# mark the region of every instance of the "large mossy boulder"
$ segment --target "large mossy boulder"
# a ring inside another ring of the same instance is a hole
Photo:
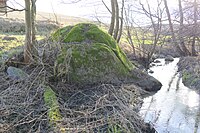
[[[72,45],[81,44],[95,44],[93,43],[103,44],[107,45],[124,64],[128,69],[132,69],[133,66],[122,51],[119,47],[116,42],[110,35],[99,29],[97,25],[86,23],[82,23],[74,26],[67,26],[63,28],[59,29],[53,34],[52,35],[52,39],[56,41],[59,41],[63,43],[67,43]]]
[[[96,25],[92,24],[88,24],[82,23],[83,24],[78,24],[74,26],[69,26],[59,29],[54,33],[52,35],[52,40],[57,42],[61,42],[62,46],[62,51],[58,56],[55,62],[55,75],[63,77],[64,74],[66,79],[69,83],[77,84],[81,86],[90,85],[101,83],[105,83],[120,84],[126,82],[127,79],[130,79],[127,81],[139,79],[139,78],[131,73],[135,68],[131,62],[128,59],[124,53],[119,47],[114,39],[108,34],[99,29]]]

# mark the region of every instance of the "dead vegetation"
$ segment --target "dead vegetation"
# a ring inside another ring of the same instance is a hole
[[[7,18],[0,18],[0,28],[2,33],[11,33],[24,34],[25,32],[25,23],[23,19],[19,19]],[[44,20],[42,22],[41,20],[36,22],[36,28],[38,33],[43,34],[48,33],[53,30],[57,29],[59,26],[56,22]]]
[[[149,126],[146,125],[137,113],[142,101],[141,100],[138,88],[134,86],[131,89],[123,86],[114,86],[110,84],[103,84],[96,86],[88,86],[81,88],[67,84],[63,79],[55,80],[53,77],[54,60],[59,50],[59,45],[53,45],[46,42],[45,46],[38,48],[41,52],[37,65],[24,66],[21,64],[20,68],[30,75],[26,80],[13,80],[9,78],[5,72],[5,69],[3,65],[1,66],[0,77],[0,132],[15,133],[27,133],[36,132],[40,133],[53,132],[59,132],[80,133],[84,132],[99,133],[114,133],[118,132],[123,133],[137,133],[154,132],[154,129],[150,130]],[[46,106],[44,99],[45,84],[46,85],[50,86],[56,93],[59,105],[59,109],[61,114],[61,119],[54,124],[49,121],[48,111],[52,109]]]

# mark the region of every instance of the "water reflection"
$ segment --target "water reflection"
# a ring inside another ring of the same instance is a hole
[[[155,72],[151,75],[158,79],[163,85],[163,86],[160,91],[158,91],[155,95],[145,98],[144,101],[143,105],[140,112],[146,122],[151,122],[159,133],[200,133],[200,130],[198,129],[200,125],[200,118],[199,95],[195,92],[189,89],[182,84],[182,80],[180,77],[179,73],[177,73],[177,64],[179,60],[177,57],[173,62],[169,63],[165,63],[164,59],[160,59],[161,62],[156,66],[154,66],[150,69]]]

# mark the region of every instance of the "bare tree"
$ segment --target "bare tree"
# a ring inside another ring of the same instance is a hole
[[[145,1],[141,2],[142,1],[136,2],[131,2],[130,1],[128,5],[126,5],[125,16],[125,22],[126,36],[127,40],[132,47],[134,55],[143,60],[146,66],[147,67],[151,61],[153,55],[156,49],[157,45],[161,44],[162,38],[161,34],[162,24],[162,18],[164,10],[162,6],[162,0],[157,0],[155,3],[158,5],[151,7],[148,0]],[[141,22],[137,22],[136,17],[135,19],[135,14],[140,14],[140,15],[144,21],[141,21],[146,23],[143,27],[142,25],[141,27]]]
[[[31,4],[32,2],[31,7],[31,17],[32,25],[31,26],[32,30],[31,28],[32,32],[32,45],[35,46],[36,44],[36,35],[35,37],[36,33],[36,28],[35,24],[36,18],[36,0],[31,0]]]
[[[31,50],[33,46],[31,40],[31,13],[30,15],[31,10],[30,6],[31,4],[30,0],[25,0],[25,19],[26,25],[25,23],[26,27],[26,34],[25,39],[24,54],[24,61],[25,63],[29,63],[32,58]]]
[[[17,11],[24,11],[24,9],[17,9],[7,5],[7,1],[9,0],[0,0],[0,15],[3,15],[1,16],[6,15],[8,14],[6,13]]]
[[[122,0],[121,14],[121,18],[119,14],[120,14],[119,11],[120,13],[119,5],[117,0],[111,0],[111,11],[108,7],[104,1],[102,0],[103,3],[111,14],[111,20],[108,32],[117,42],[119,42],[122,34],[123,26],[123,22],[124,6],[124,0]]]
[[[116,12],[115,14],[116,10],[115,6],[116,0],[111,0],[111,19],[110,26],[108,32],[112,37],[115,25],[115,22],[116,18],[115,20],[116,15],[115,17]]]
[[[35,33],[36,35],[35,24],[36,8],[36,0],[24,0],[25,4],[25,9],[17,9],[13,8],[9,6],[7,6],[6,1],[8,0],[2,0],[3,4],[0,5],[0,8],[5,10],[6,14],[8,12],[20,11],[24,11],[25,10],[25,25],[26,33],[25,37],[24,52],[24,62],[26,63],[30,63],[37,54],[36,54],[37,52],[35,48],[36,40]]]
[[[171,33],[173,43],[174,43],[176,50],[180,55],[184,55],[185,54],[181,49],[177,42],[174,30],[171,18],[170,12],[168,7],[167,0],[164,0],[164,4],[166,9],[166,13],[168,18],[169,25]]]
[[[115,40],[117,40],[119,29],[119,8],[117,0],[115,0],[115,19],[116,23],[115,24],[114,35],[113,36]]]
[[[118,36],[117,41],[118,43],[120,41],[122,34],[124,21],[124,2],[125,4],[124,0],[122,0],[121,14],[121,17],[119,18],[120,20],[120,27]]]
[[[179,35],[180,45],[183,51],[184,53],[185,51],[185,55],[190,55],[194,56],[197,54],[196,50],[196,46],[199,39],[198,36],[200,32],[199,32],[198,28],[199,28],[198,24],[198,20],[200,16],[198,14],[199,5],[199,1],[198,0],[188,1],[190,0],[185,0],[183,1],[179,0],[179,12],[180,18]],[[187,43],[187,48],[186,46]],[[183,4],[183,8],[182,6]]]
[[[0,13],[4,14],[3,15],[7,13],[7,7],[5,6],[7,6],[6,2],[8,1],[6,0],[1,0],[0,3]]]
[[[152,14],[151,8],[148,2],[148,0],[146,0],[147,6],[147,10],[145,9],[143,4],[141,3],[139,4],[143,7],[142,8],[146,15],[150,19],[153,31],[153,39],[152,43],[153,47],[152,48],[148,53],[147,57],[148,61],[151,59],[154,53],[154,52],[159,40],[160,40],[160,36],[162,25],[162,20],[161,22],[162,18],[163,10],[161,7],[162,0],[161,1],[157,0],[158,5],[157,8],[156,14]],[[154,18],[158,19],[155,22]]]
[[[182,50],[184,53],[184,55],[190,55],[190,53],[188,49],[187,49],[185,45],[184,39],[183,35],[184,37],[184,32],[183,34],[184,30],[183,32],[184,26],[184,15],[183,11],[182,4],[181,0],[178,0],[179,4],[179,8],[180,20],[179,32],[178,36],[179,34],[179,39],[180,45],[182,49]]]
[[[36,51],[35,46],[34,46],[36,41],[35,36],[35,19],[36,9],[35,2],[37,1],[33,0],[25,0],[25,16],[26,34],[25,38],[24,53],[24,62],[27,63],[31,63],[29,62],[33,61],[34,57],[36,57]]]
[[[192,56],[196,56],[195,44],[196,40],[197,36],[196,38],[197,34],[196,36],[197,32],[197,17],[198,19],[197,13],[198,5],[197,4],[197,0],[194,0],[193,4],[194,12],[193,18],[194,24],[193,38],[192,41],[192,48],[191,46],[192,50],[191,48],[192,54]]]

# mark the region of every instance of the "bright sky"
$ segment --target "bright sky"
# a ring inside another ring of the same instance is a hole
[[[88,15],[92,13],[95,13],[95,10],[98,10],[98,6],[92,6],[95,5],[99,4],[99,3],[95,1],[102,1],[100,0],[82,0],[81,2],[77,3],[70,4],[69,1],[77,1],[75,0],[37,0],[36,4],[37,6],[37,11],[43,12],[47,12],[51,13],[56,12],[54,13],[61,14],[71,16],[81,16]],[[8,5],[12,5],[10,6],[19,8],[24,7],[24,0],[8,0]],[[109,0],[103,0],[110,5]],[[68,2],[67,4],[63,4],[63,2]]]
[[[95,16],[96,12],[98,12],[98,14],[98,15],[101,14],[101,16],[108,16],[108,15],[107,9],[103,5],[101,1],[102,0],[82,0],[81,2],[74,4],[63,4],[62,1],[68,2],[71,1],[77,1],[75,0],[37,0],[36,4],[37,6],[37,11],[43,12],[47,12],[51,13],[53,12],[57,14],[61,14],[69,16],[74,16],[78,17],[91,18],[91,16]],[[8,0],[8,3],[11,5],[15,5],[13,6],[17,7],[17,4],[15,3],[19,3],[18,6],[19,8],[19,4],[24,5],[24,0]],[[173,8],[178,6],[177,1],[178,0],[168,0],[168,5]],[[107,5],[110,6],[110,0],[104,0]],[[151,4],[155,4],[152,2],[156,0],[149,0],[150,5]],[[102,10],[104,13],[106,12],[107,14],[104,14],[103,15]],[[101,13],[99,13],[100,12],[101,10]],[[144,1],[146,0],[142,0]]]
[[[85,8],[83,5],[85,4],[82,2],[79,4],[64,4],[60,1],[62,0],[37,0],[37,9],[38,11],[49,12],[54,12],[52,11],[53,9],[55,13],[62,14],[70,16],[84,16],[82,15],[90,14],[91,11],[94,10],[94,7],[89,7]],[[64,1],[68,1],[70,0],[66,0]]]
[[[52,7],[56,13],[61,14],[72,16],[83,16],[87,14],[88,15],[92,13],[93,14],[95,14],[95,11],[104,10],[105,12],[106,8],[103,5],[99,6],[99,4],[103,4],[101,2],[101,0],[81,0],[83,1],[77,4],[63,4],[62,1],[68,2],[71,0],[37,0],[37,7],[38,11],[51,12],[52,12]],[[177,1],[178,0],[168,0],[168,2],[169,6],[173,8],[178,6]],[[110,0],[104,0],[107,5],[110,6]],[[152,4],[154,0],[149,0],[150,4],[152,1]],[[94,2],[97,1],[99,2]],[[93,6],[94,5],[96,6]]]

